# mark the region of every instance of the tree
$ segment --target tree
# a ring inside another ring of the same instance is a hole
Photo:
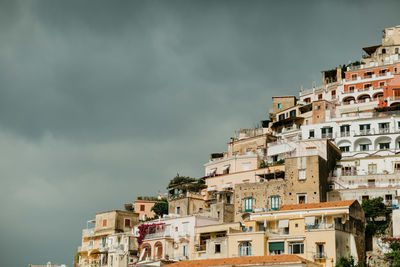
[[[390,243],[391,252],[385,254],[386,261],[387,260],[390,264],[390,266],[399,267],[400,267],[400,239],[398,238],[391,238],[382,240]]]
[[[389,212],[386,207],[381,197],[368,200],[364,200],[362,203],[362,207],[365,213],[367,223],[366,228],[366,237],[373,237],[376,233],[381,234],[385,231],[388,226],[389,217]],[[381,219],[384,218],[384,220]]]
[[[335,267],[355,267],[354,260],[354,259],[351,255],[348,257],[343,257],[343,256],[338,259],[336,264]]]
[[[170,188],[181,184],[190,183],[192,183],[198,181],[194,178],[189,177],[185,176],[180,176],[178,172],[177,175],[172,179],[171,179],[167,188],[169,189]]]
[[[166,198],[158,200],[157,201],[151,209],[156,215],[160,217],[165,214],[168,214],[168,202]]]

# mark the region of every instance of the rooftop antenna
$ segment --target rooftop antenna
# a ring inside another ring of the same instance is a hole
[[[312,84],[314,85],[312,85],[314,89],[315,87],[316,89],[316,81],[312,81],[314,82]]]

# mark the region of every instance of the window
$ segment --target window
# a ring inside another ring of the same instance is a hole
[[[189,256],[188,255],[188,245],[183,245],[182,247],[183,251],[182,255],[185,257]]]
[[[280,114],[278,117],[279,122],[280,120],[284,120],[285,118],[285,114]]]
[[[398,54],[399,52],[399,48],[395,48],[395,54]]]
[[[392,205],[392,195],[390,194],[386,195],[385,196],[385,204],[390,205]]]
[[[332,98],[336,98],[336,90],[332,90],[331,92],[331,96]]]
[[[386,49],[384,48],[382,48],[381,52],[382,50],[382,54],[386,54]]]
[[[131,220],[129,219],[125,219],[124,225],[126,226],[124,227],[131,227]]]
[[[379,132],[382,133],[388,133],[389,131],[389,123],[387,122],[385,123],[379,123]]]
[[[279,196],[272,196],[270,197],[271,209],[274,210],[278,210],[279,208]]]
[[[247,241],[245,242],[240,243],[239,248],[239,255],[240,257],[247,256],[251,256],[252,254],[252,246],[250,242]]]
[[[396,172],[400,172],[400,163],[398,162],[397,161],[394,165],[394,171]]]
[[[315,134],[314,130],[310,130],[309,133],[309,138],[315,138]]]
[[[360,151],[369,151],[369,144],[360,144]]]
[[[289,254],[304,254],[304,245],[301,241],[301,243],[299,242],[295,242],[297,243],[289,243]]]
[[[318,100],[322,100],[323,96],[324,95],[320,94],[318,96]]]
[[[102,237],[102,247],[105,247],[106,246],[107,238],[106,237]]]
[[[375,185],[375,179],[368,179],[368,186],[374,187]]]
[[[320,110],[321,108],[321,106],[319,105],[317,105],[317,110]]]
[[[377,172],[377,165],[375,164],[369,164],[368,167],[368,174],[376,174]]]
[[[362,201],[364,201],[369,200],[369,196],[367,195],[363,195],[362,197]]]
[[[349,92],[352,93],[354,92],[355,87],[354,86],[350,86],[349,88]]]
[[[291,112],[290,110],[290,117],[296,117],[296,110],[292,110]]]
[[[226,198],[226,201],[229,205],[231,202],[231,196],[228,195]]]
[[[221,253],[221,244],[215,244],[215,253]]]
[[[311,103],[311,98],[306,98],[304,99],[305,103]]]
[[[346,137],[350,136],[350,125],[343,125],[339,127],[341,128],[340,129],[341,137]]]
[[[373,85],[370,84],[364,84],[364,89],[368,89]]]
[[[140,211],[145,211],[145,205],[140,205]]]
[[[254,199],[252,198],[245,198],[245,212],[249,212],[253,211],[253,203]]]
[[[102,222],[102,226],[105,227],[107,226],[107,221],[105,218]]]
[[[379,143],[379,148],[380,150],[384,150],[389,149],[390,145],[390,143]]]
[[[277,255],[284,254],[284,242],[270,242],[272,243],[268,243],[269,253],[271,255]]]
[[[362,124],[358,127],[360,127],[360,135],[365,135],[369,134],[370,130],[370,124]]]
[[[249,228],[249,232],[252,232],[253,231],[253,227],[251,225]]]
[[[278,109],[281,109],[282,105],[281,103],[278,103],[277,106]]]
[[[379,87],[381,87],[385,86],[385,82],[380,82],[379,85]]]
[[[351,77],[352,80],[357,80],[357,74],[352,74]]]
[[[316,252],[316,257],[317,259],[321,259],[325,258],[324,249],[324,244],[317,244],[316,247],[317,251]]]
[[[349,152],[350,146],[342,146],[340,147],[339,147],[342,152]]]
[[[176,207],[176,214],[180,215],[180,207],[178,207],[180,206]]]
[[[333,128],[331,127],[323,127],[325,128],[321,128],[321,138],[332,138],[333,136]]]
[[[305,204],[306,202],[306,196],[308,196],[304,193],[299,193],[301,194],[297,194],[297,204]]]
[[[298,170],[298,179],[301,180],[305,180],[306,178],[306,171],[305,169],[302,169]]]

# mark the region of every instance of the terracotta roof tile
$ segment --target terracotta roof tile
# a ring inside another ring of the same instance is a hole
[[[258,256],[240,257],[228,258],[214,259],[192,260],[181,261],[168,266],[175,267],[192,267],[213,266],[236,265],[244,264],[242,265],[253,264],[258,264],[262,263],[269,264],[296,263],[315,263],[311,261],[307,260],[296,255],[270,255],[266,256]]]
[[[313,203],[303,204],[289,205],[285,205],[280,208],[279,211],[293,210],[310,209],[325,208],[344,207],[348,207],[352,205],[356,200],[346,200],[342,201],[337,201],[327,202]]]

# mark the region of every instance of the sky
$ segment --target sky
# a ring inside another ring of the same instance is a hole
[[[379,44],[383,28],[399,24],[400,1],[206,1],[172,0],[120,1],[0,0],[0,266],[16,267],[53,262],[71,265],[86,221],[94,218],[96,212],[113,209],[123,209],[123,204],[133,201],[138,195],[154,195],[165,190],[168,181],[177,174],[198,177],[204,176],[203,164],[208,161],[210,153],[225,151],[227,142],[235,130],[254,127],[267,116],[273,95],[297,95],[300,88],[311,88],[314,81],[320,84],[321,71],[361,59],[362,47]]]

